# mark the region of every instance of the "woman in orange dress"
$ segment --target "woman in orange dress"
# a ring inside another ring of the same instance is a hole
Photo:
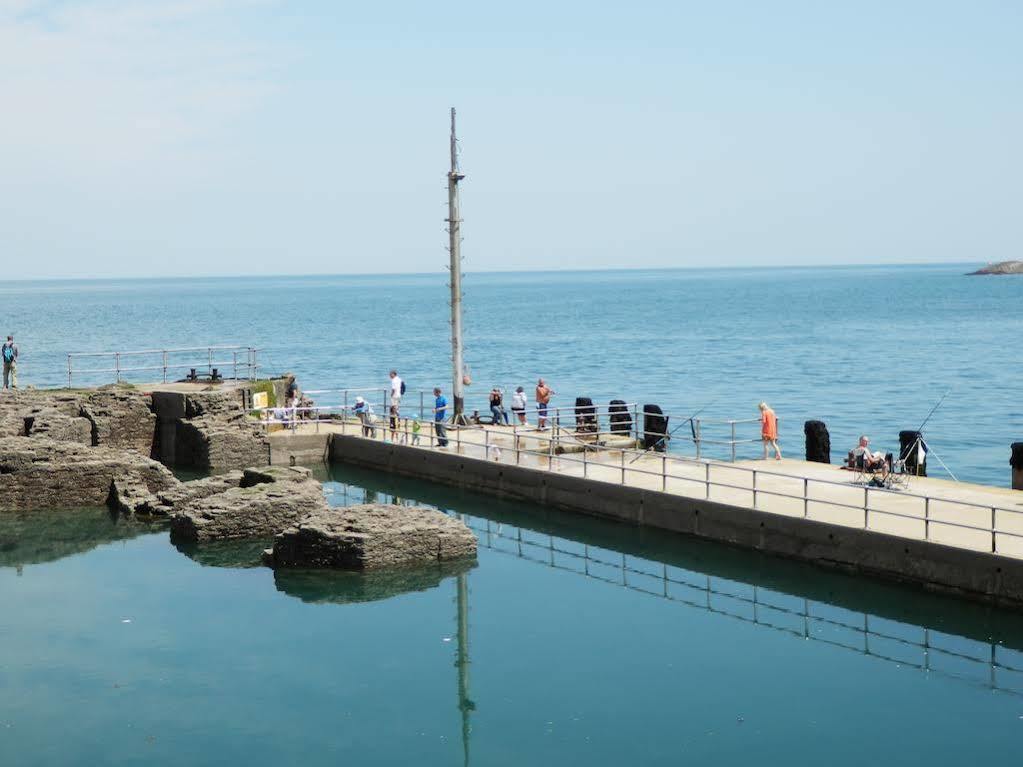
[[[761,402],[758,406],[761,412],[761,435],[764,448],[764,460],[768,458],[769,447],[773,447],[775,451],[775,459],[780,460],[782,456],[778,443],[777,419],[775,413],[765,402]]]

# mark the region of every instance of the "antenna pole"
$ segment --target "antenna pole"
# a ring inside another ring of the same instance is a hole
[[[458,169],[455,108],[451,108],[450,169],[448,176],[448,216],[447,220],[449,235],[452,348],[453,380],[453,420],[456,424],[464,421],[464,378],[462,324],[461,261],[460,248],[461,239],[458,183],[465,177]]]

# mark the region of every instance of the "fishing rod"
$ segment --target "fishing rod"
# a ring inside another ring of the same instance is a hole
[[[942,396],[939,400],[929,412],[921,424],[916,431],[921,432],[923,428],[951,392],[951,387]]]
[[[656,443],[635,457],[629,464],[633,463],[645,454],[655,449],[687,424],[691,426],[694,441],[696,437],[695,433],[694,418],[715,404],[717,400],[717,398],[702,407],[695,412],[687,419],[683,421],[674,429],[660,438]]]
[[[923,445],[924,449],[927,453],[933,454],[934,457],[954,481],[958,482],[958,478],[948,467],[936,452],[929,448],[923,438],[922,429],[934,414],[951,392],[951,387],[941,397],[927,415],[916,431],[918,435],[915,441],[904,453],[905,456],[910,455],[918,446]]]

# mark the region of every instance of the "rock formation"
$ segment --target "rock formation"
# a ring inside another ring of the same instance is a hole
[[[79,506],[101,506],[106,505],[114,480],[129,482],[152,493],[171,487],[177,483],[170,471],[159,463],[132,451],[98,446],[94,447],[71,441],[58,441],[47,437],[0,437],[0,503],[7,509],[69,508]]]
[[[1004,261],[991,264],[972,272],[967,275],[1000,275],[1023,274],[1023,261]]]
[[[313,479],[309,470],[301,467],[272,467],[264,469],[248,469],[244,471],[240,484],[217,493],[184,501],[179,508],[175,503],[171,521],[171,539],[176,542],[201,542],[220,539],[270,537],[308,515],[328,510],[320,483]]]
[[[349,570],[364,570],[421,565],[475,556],[477,548],[476,538],[464,523],[437,510],[394,505],[365,504],[331,509],[323,508],[306,515],[275,537],[273,549],[267,555],[267,563],[275,568],[337,568]]]

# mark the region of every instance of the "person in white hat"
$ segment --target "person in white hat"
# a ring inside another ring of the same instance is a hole
[[[374,418],[372,409],[368,402],[361,396],[357,396],[353,410],[362,425],[362,435],[366,437],[375,438],[375,429],[373,426]]]

